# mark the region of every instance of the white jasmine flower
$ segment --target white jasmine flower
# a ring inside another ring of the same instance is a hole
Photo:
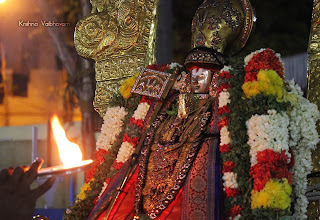
[[[234,188],[234,189],[238,188],[238,184],[236,180],[237,180],[237,174],[236,174],[232,172],[225,172],[223,175],[222,179],[224,180],[224,184],[223,182],[224,187],[230,188]]]
[[[263,151],[267,149],[270,149],[276,152],[281,152],[281,150],[284,150],[286,155],[290,158],[292,156],[289,152],[289,134],[288,130],[289,122],[289,118],[287,114],[283,112],[278,114],[275,110],[268,110],[268,115],[253,115],[247,122],[248,134],[249,138],[248,143],[250,147],[251,162],[251,166],[255,165],[257,162],[256,158],[257,152]]]
[[[225,66],[219,71],[221,72],[225,71],[226,72],[230,72],[232,69],[232,67],[230,66]]]
[[[230,143],[229,132],[227,128],[227,126],[225,126],[221,128],[220,133],[220,144],[222,145],[226,145]]]
[[[219,108],[223,107],[230,103],[230,93],[226,91],[223,91],[219,93]]]
[[[175,62],[173,62],[169,65],[171,70],[172,69],[173,69],[177,67],[181,68],[184,66],[180,64]]]
[[[132,117],[136,119],[136,120],[140,120],[140,119],[144,120],[147,113],[150,107],[150,106],[147,102],[143,102],[139,104]]]
[[[111,147],[117,139],[119,134],[121,133],[123,126],[123,120],[127,113],[123,107],[109,107],[106,112],[105,116],[104,117],[104,122],[101,128],[101,133],[97,141],[96,146],[97,144],[97,149],[101,148],[107,150],[111,148]]]
[[[127,161],[134,151],[134,145],[133,145],[130,143],[126,141],[127,142],[123,142],[118,152],[118,154],[116,160],[117,162],[121,162],[123,163]]]

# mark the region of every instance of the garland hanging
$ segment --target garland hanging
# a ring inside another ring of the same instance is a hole
[[[312,170],[311,161],[311,149],[315,149],[316,144],[319,140],[316,128],[316,122],[319,118],[319,112],[316,106],[303,97],[300,87],[291,82],[287,82],[282,79],[284,71],[280,56],[270,49],[261,49],[250,54],[243,61],[235,60],[231,68],[225,68],[220,72],[219,103],[221,141],[220,148],[223,165],[222,169],[224,182],[226,217],[233,219],[243,218],[278,219],[282,216],[293,215],[298,219],[304,219],[308,202],[305,196],[307,182],[306,175]],[[292,201],[294,205],[294,213],[290,213]]]

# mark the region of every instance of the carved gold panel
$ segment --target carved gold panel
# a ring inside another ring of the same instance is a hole
[[[74,41],[77,52],[82,56],[96,61],[96,79],[97,83],[94,104],[95,109],[103,116],[106,108],[114,93],[117,92],[123,80],[135,74],[147,65],[155,62],[155,44],[157,25],[157,15],[159,0],[111,0],[107,1],[103,0],[92,0],[91,3],[93,7],[92,13],[82,19],[77,23]]]

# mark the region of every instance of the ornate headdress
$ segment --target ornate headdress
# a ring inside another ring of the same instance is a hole
[[[185,64],[198,63],[206,64],[225,65],[224,55],[236,54],[245,44],[251,32],[253,24],[253,11],[249,0],[204,0],[204,1],[197,10],[192,22],[192,48],[194,48],[189,54],[185,60]]]

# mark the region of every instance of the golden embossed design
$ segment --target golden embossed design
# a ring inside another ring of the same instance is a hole
[[[199,127],[201,117],[195,115],[188,123],[181,119],[173,117],[167,119],[159,128],[156,133],[154,144],[151,147],[151,153],[149,162],[145,187],[142,193],[144,197],[143,202],[143,207],[146,213],[150,213],[159,203],[163,202],[176,183],[178,177],[192,145],[196,142],[195,138],[197,138],[198,130],[194,128]]]
[[[149,96],[154,98],[161,99],[165,98],[170,89],[174,82],[177,76],[177,75],[169,73],[162,72],[149,69],[146,69],[142,70],[135,83],[132,89],[132,93]]]
[[[155,44],[157,24],[157,13],[159,0],[91,0],[92,8],[92,13],[82,19],[77,23],[74,42],[77,52],[82,56],[96,61],[96,78],[97,84],[94,105],[95,109],[103,116],[106,108],[114,93],[118,91],[121,83],[124,79],[133,75],[138,72],[147,65],[155,62]]]
[[[198,9],[192,21],[192,48],[201,47],[205,47],[214,49],[223,54],[233,54],[239,51],[245,44],[250,34],[253,24],[253,12],[249,0],[205,0],[203,4]]]
[[[179,94],[179,104],[178,113],[177,117],[182,119],[186,119],[190,113],[193,109],[192,94],[188,93],[183,93],[185,94]]]
[[[169,105],[160,113],[150,127],[149,132],[145,141],[141,160],[139,164],[139,176],[136,188],[136,210],[138,214],[143,209],[146,214],[152,219],[160,215],[163,210],[165,210],[174,199],[186,178],[192,163],[200,146],[202,137],[201,135],[205,130],[209,118],[211,114],[208,110],[212,105],[212,99],[205,99],[196,104],[198,108],[186,119],[182,119],[175,116],[170,116],[166,113],[169,107]],[[175,102],[171,100],[171,105]]]
[[[314,0],[311,28],[308,51],[309,55],[309,63],[308,86],[308,90],[307,95],[309,100],[314,103],[318,105],[318,108],[320,108],[320,86],[319,88],[320,82],[320,4],[319,0]],[[319,219],[320,213],[320,201],[309,203],[307,214],[309,219]],[[313,172],[320,172],[320,150],[318,144],[318,148],[312,153],[312,158]],[[312,178],[308,180],[310,185],[320,184],[320,178],[316,177],[318,178]],[[320,131],[320,125],[318,121],[317,128],[319,134]]]

